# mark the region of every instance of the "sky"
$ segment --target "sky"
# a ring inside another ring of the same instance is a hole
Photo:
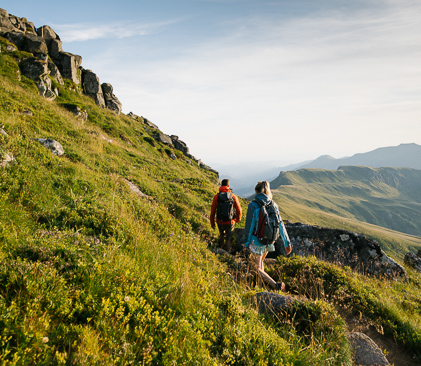
[[[0,7],[17,16],[25,17],[37,26],[50,25],[63,40],[63,50],[83,56],[82,66],[96,73],[101,82],[113,84],[115,94],[122,103],[124,112],[146,117],[167,134],[176,135],[189,146],[191,154],[216,169],[232,164],[248,166],[284,165],[315,159],[322,154],[339,158],[403,143],[421,143],[421,2],[417,0],[150,0],[91,1],[1,0]]]

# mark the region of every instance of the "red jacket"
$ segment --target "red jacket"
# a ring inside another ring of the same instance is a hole
[[[236,218],[230,221],[222,221],[216,218],[216,222],[220,224],[232,224],[241,220],[242,214],[241,206],[240,205],[237,196],[236,196],[232,193],[233,200],[234,202],[234,206],[236,213]],[[212,204],[210,217],[210,221],[212,228],[215,224],[215,216],[216,210],[218,203],[218,199],[219,193],[214,196]],[[219,188],[219,192],[230,192],[230,188],[226,186],[222,186]]]

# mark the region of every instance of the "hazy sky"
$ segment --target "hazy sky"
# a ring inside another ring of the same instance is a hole
[[[303,0],[209,0],[65,1],[2,0],[0,6],[10,13],[34,22],[35,26],[49,25],[62,37],[63,50],[83,56],[82,66],[95,72],[102,82],[110,82],[123,105],[124,114],[130,112],[146,117],[159,126],[164,133],[178,135],[190,148],[191,153],[213,167],[230,162],[279,161],[280,166],[316,158],[325,153],[338,158],[402,143],[421,143],[421,2],[417,0]]]

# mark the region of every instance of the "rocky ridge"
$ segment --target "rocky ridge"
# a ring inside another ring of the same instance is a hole
[[[40,95],[49,100],[54,100],[60,94],[57,85],[67,85],[70,89],[82,92],[94,100],[99,107],[109,109],[118,115],[122,113],[122,104],[113,92],[113,86],[108,83],[101,83],[98,76],[91,70],[82,68],[82,56],[63,51],[61,38],[50,26],[46,25],[36,28],[34,24],[26,19],[15,16],[0,8],[0,36],[9,41],[4,50],[9,53],[19,52],[19,63],[20,73],[31,80],[35,81]],[[219,173],[191,155],[186,144],[174,135],[169,136],[159,131],[158,127],[147,119],[136,115],[130,112],[128,116],[144,124],[153,132],[158,131],[153,138],[169,147],[166,151],[169,157],[174,160],[178,158],[173,149],[180,151],[185,157],[186,162],[190,164],[197,163],[201,168],[219,175]],[[87,112],[74,105],[64,106],[79,119],[86,121],[88,117]],[[4,153],[0,160],[1,167],[9,164],[14,158]],[[47,142],[38,141],[51,149],[53,143],[47,138]],[[63,154],[65,150],[60,150],[59,155]],[[54,144],[60,143],[54,140]],[[149,143],[153,143],[152,139]]]
[[[80,87],[85,94],[93,98],[99,107],[105,107],[119,114],[122,110],[122,104],[114,94],[112,86],[107,83],[100,84],[99,79],[91,70],[86,70],[81,66],[83,57],[63,51],[61,39],[50,26],[46,25],[36,28],[34,24],[26,19],[9,14],[6,10],[0,8],[0,35],[13,44],[6,47],[6,52],[23,51],[28,54],[20,60],[20,69],[22,74],[36,82],[40,94],[46,98],[52,100],[58,96],[58,89],[53,85],[53,81],[64,86],[64,79],[72,82],[76,88]]]

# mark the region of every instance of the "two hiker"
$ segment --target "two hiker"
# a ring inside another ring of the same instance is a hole
[[[246,242],[244,245],[245,249],[251,252],[250,257],[255,267],[258,274],[258,285],[262,287],[262,280],[269,284],[273,289],[285,291],[285,284],[282,282],[278,283],[274,280],[265,272],[263,262],[268,253],[275,250],[274,244],[280,235],[284,244],[286,255],[291,253],[292,247],[285,227],[281,218],[277,204],[272,201],[272,195],[269,182],[263,181],[256,184],[255,189],[256,196],[254,200],[249,204],[247,212],[244,235]],[[220,232],[219,245],[224,248],[229,252],[231,248],[231,238],[234,230],[235,222],[240,222],[242,214],[238,199],[229,188],[229,179],[223,179],[218,195],[215,195],[212,204],[210,220],[212,228],[215,228],[215,213],[216,213],[219,232]]]
[[[231,241],[235,225],[236,222],[240,222],[242,215],[242,210],[236,195],[232,193],[229,187],[230,181],[224,178],[221,182],[221,186],[219,189],[219,193],[214,196],[212,203],[210,218],[210,222],[213,229],[215,228],[215,213],[216,215],[216,221],[220,235],[218,245],[229,252],[231,251]]]

